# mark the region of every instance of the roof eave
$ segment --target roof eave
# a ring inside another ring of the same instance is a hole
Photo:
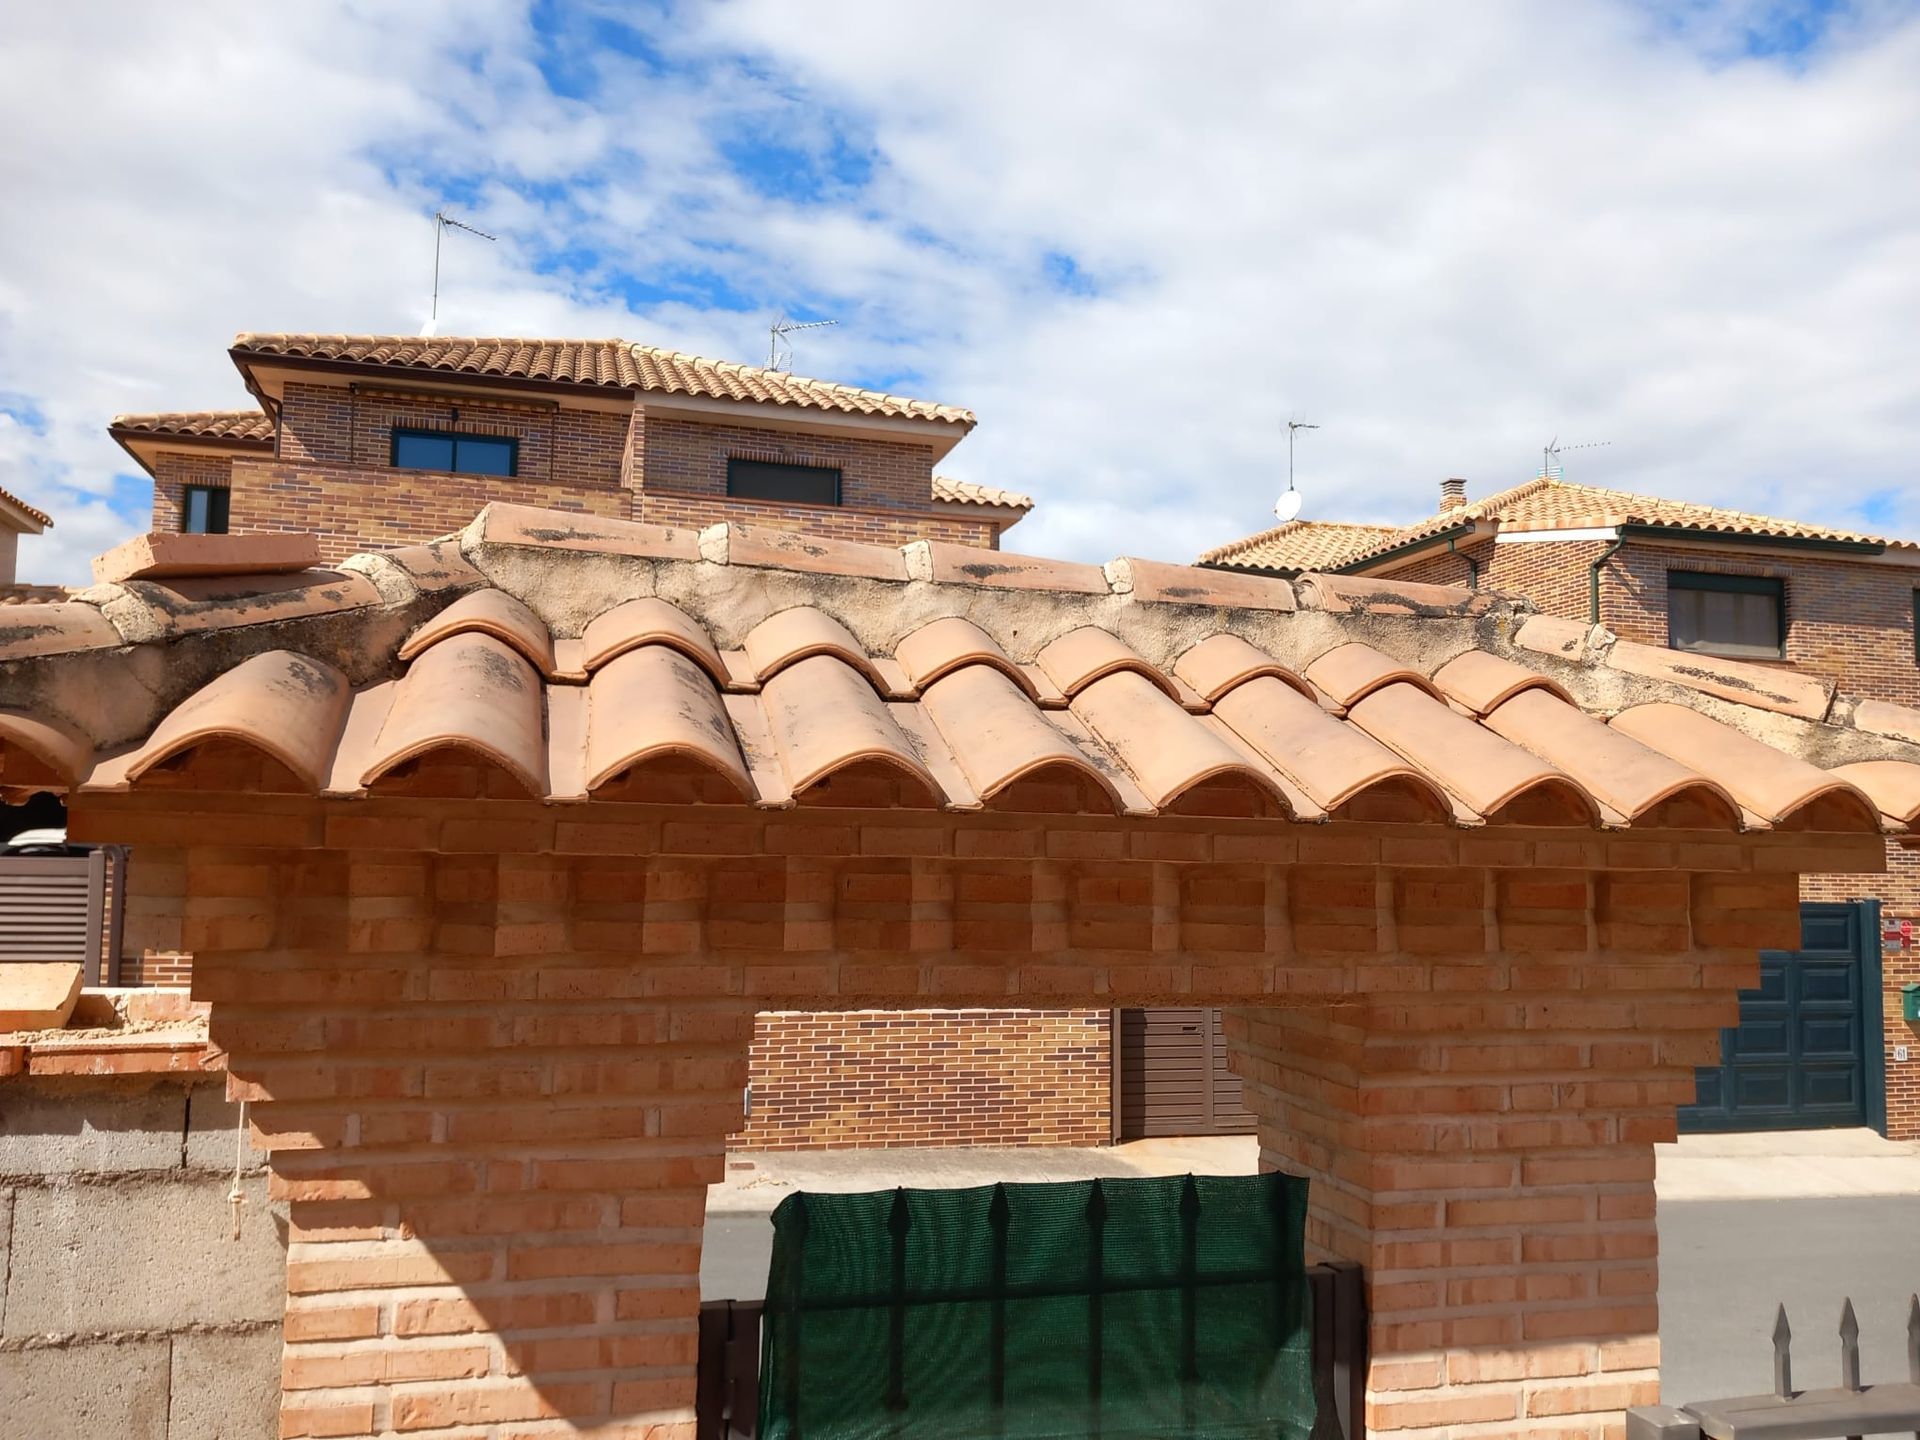
[[[1498,529],[1492,523],[1469,520],[1434,533],[1390,547],[1329,568],[1332,573],[1347,574],[1368,573],[1378,566],[1414,559],[1430,549],[1443,547],[1449,543],[1478,533],[1484,524],[1489,533]]]
[[[1884,554],[1888,548],[1885,542],[1877,540],[1848,540],[1836,538],[1763,534],[1715,530],[1679,525],[1627,522],[1618,527],[1619,536],[1626,539],[1677,540],[1700,543],[1783,549],[1811,552],[1864,556]]]

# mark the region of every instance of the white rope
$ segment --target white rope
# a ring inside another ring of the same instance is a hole
[[[228,1197],[232,1208],[231,1240],[239,1241],[241,1229],[241,1209],[246,1199],[242,1185],[242,1178],[247,1147],[247,1103],[244,1099],[240,1102],[236,1133],[236,1154],[233,1181]]]

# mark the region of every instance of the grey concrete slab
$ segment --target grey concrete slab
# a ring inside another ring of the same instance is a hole
[[[187,1113],[186,1088],[161,1084],[145,1091],[87,1090],[56,1094],[13,1083],[0,1110],[0,1175],[47,1176],[180,1168]]]
[[[104,1342],[0,1352],[0,1395],[5,1397],[0,1426],[6,1435],[48,1440],[106,1440],[168,1440],[169,1343],[163,1338],[124,1343]],[[183,1433],[172,1440],[189,1440]]]
[[[1772,1384],[1770,1335],[1777,1303],[1785,1303],[1794,1334],[1794,1381],[1798,1388],[1821,1388],[1839,1384],[1837,1327],[1844,1298],[1852,1297],[1859,1322],[1863,1381],[1906,1380],[1905,1325],[1909,1297],[1920,1288],[1920,1194],[1889,1197],[1660,1202],[1658,1213],[1661,1253],[1660,1303],[1663,1368],[1662,1397],[1669,1404],[1767,1392]]]
[[[240,1104],[225,1099],[224,1088],[221,1084],[200,1084],[188,1090],[185,1150],[185,1163],[190,1169],[215,1171],[231,1175],[236,1160],[236,1138],[241,1116]],[[254,1148],[249,1137],[243,1151],[243,1169],[254,1170],[266,1165],[267,1153]]]
[[[277,1440],[280,1393],[281,1335],[277,1328],[244,1335],[180,1335],[173,1339],[168,1440]]]
[[[263,1176],[246,1181],[240,1239],[232,1240],[227,1178],[210,1175],[19,1188],[15,1193],[5,1336],[179,1329],[192,1324],[279,1320],[285,1308],[285,1209],[269,1204]]]

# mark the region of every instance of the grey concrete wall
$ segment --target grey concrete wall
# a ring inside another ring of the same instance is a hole
[[[0,1408],[0,1433],[57,1440],[268,1440],[276,1435],[286,1239],[286,1211],[267,1199],[263,1156],[249,1148],[243,1157],[238,1237],[232,1202],[238,1108],[227,1103],[217,1080],[189,1085],[140,1081],[30,1081],[0,1081]]]

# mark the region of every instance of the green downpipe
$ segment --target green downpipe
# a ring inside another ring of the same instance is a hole
[[[1618,534],[1615,539],[1596,559],[1590,567],[1590,625],[1600,625],[1600,579],[1602,567],[1627,543],[1624,534]]]

